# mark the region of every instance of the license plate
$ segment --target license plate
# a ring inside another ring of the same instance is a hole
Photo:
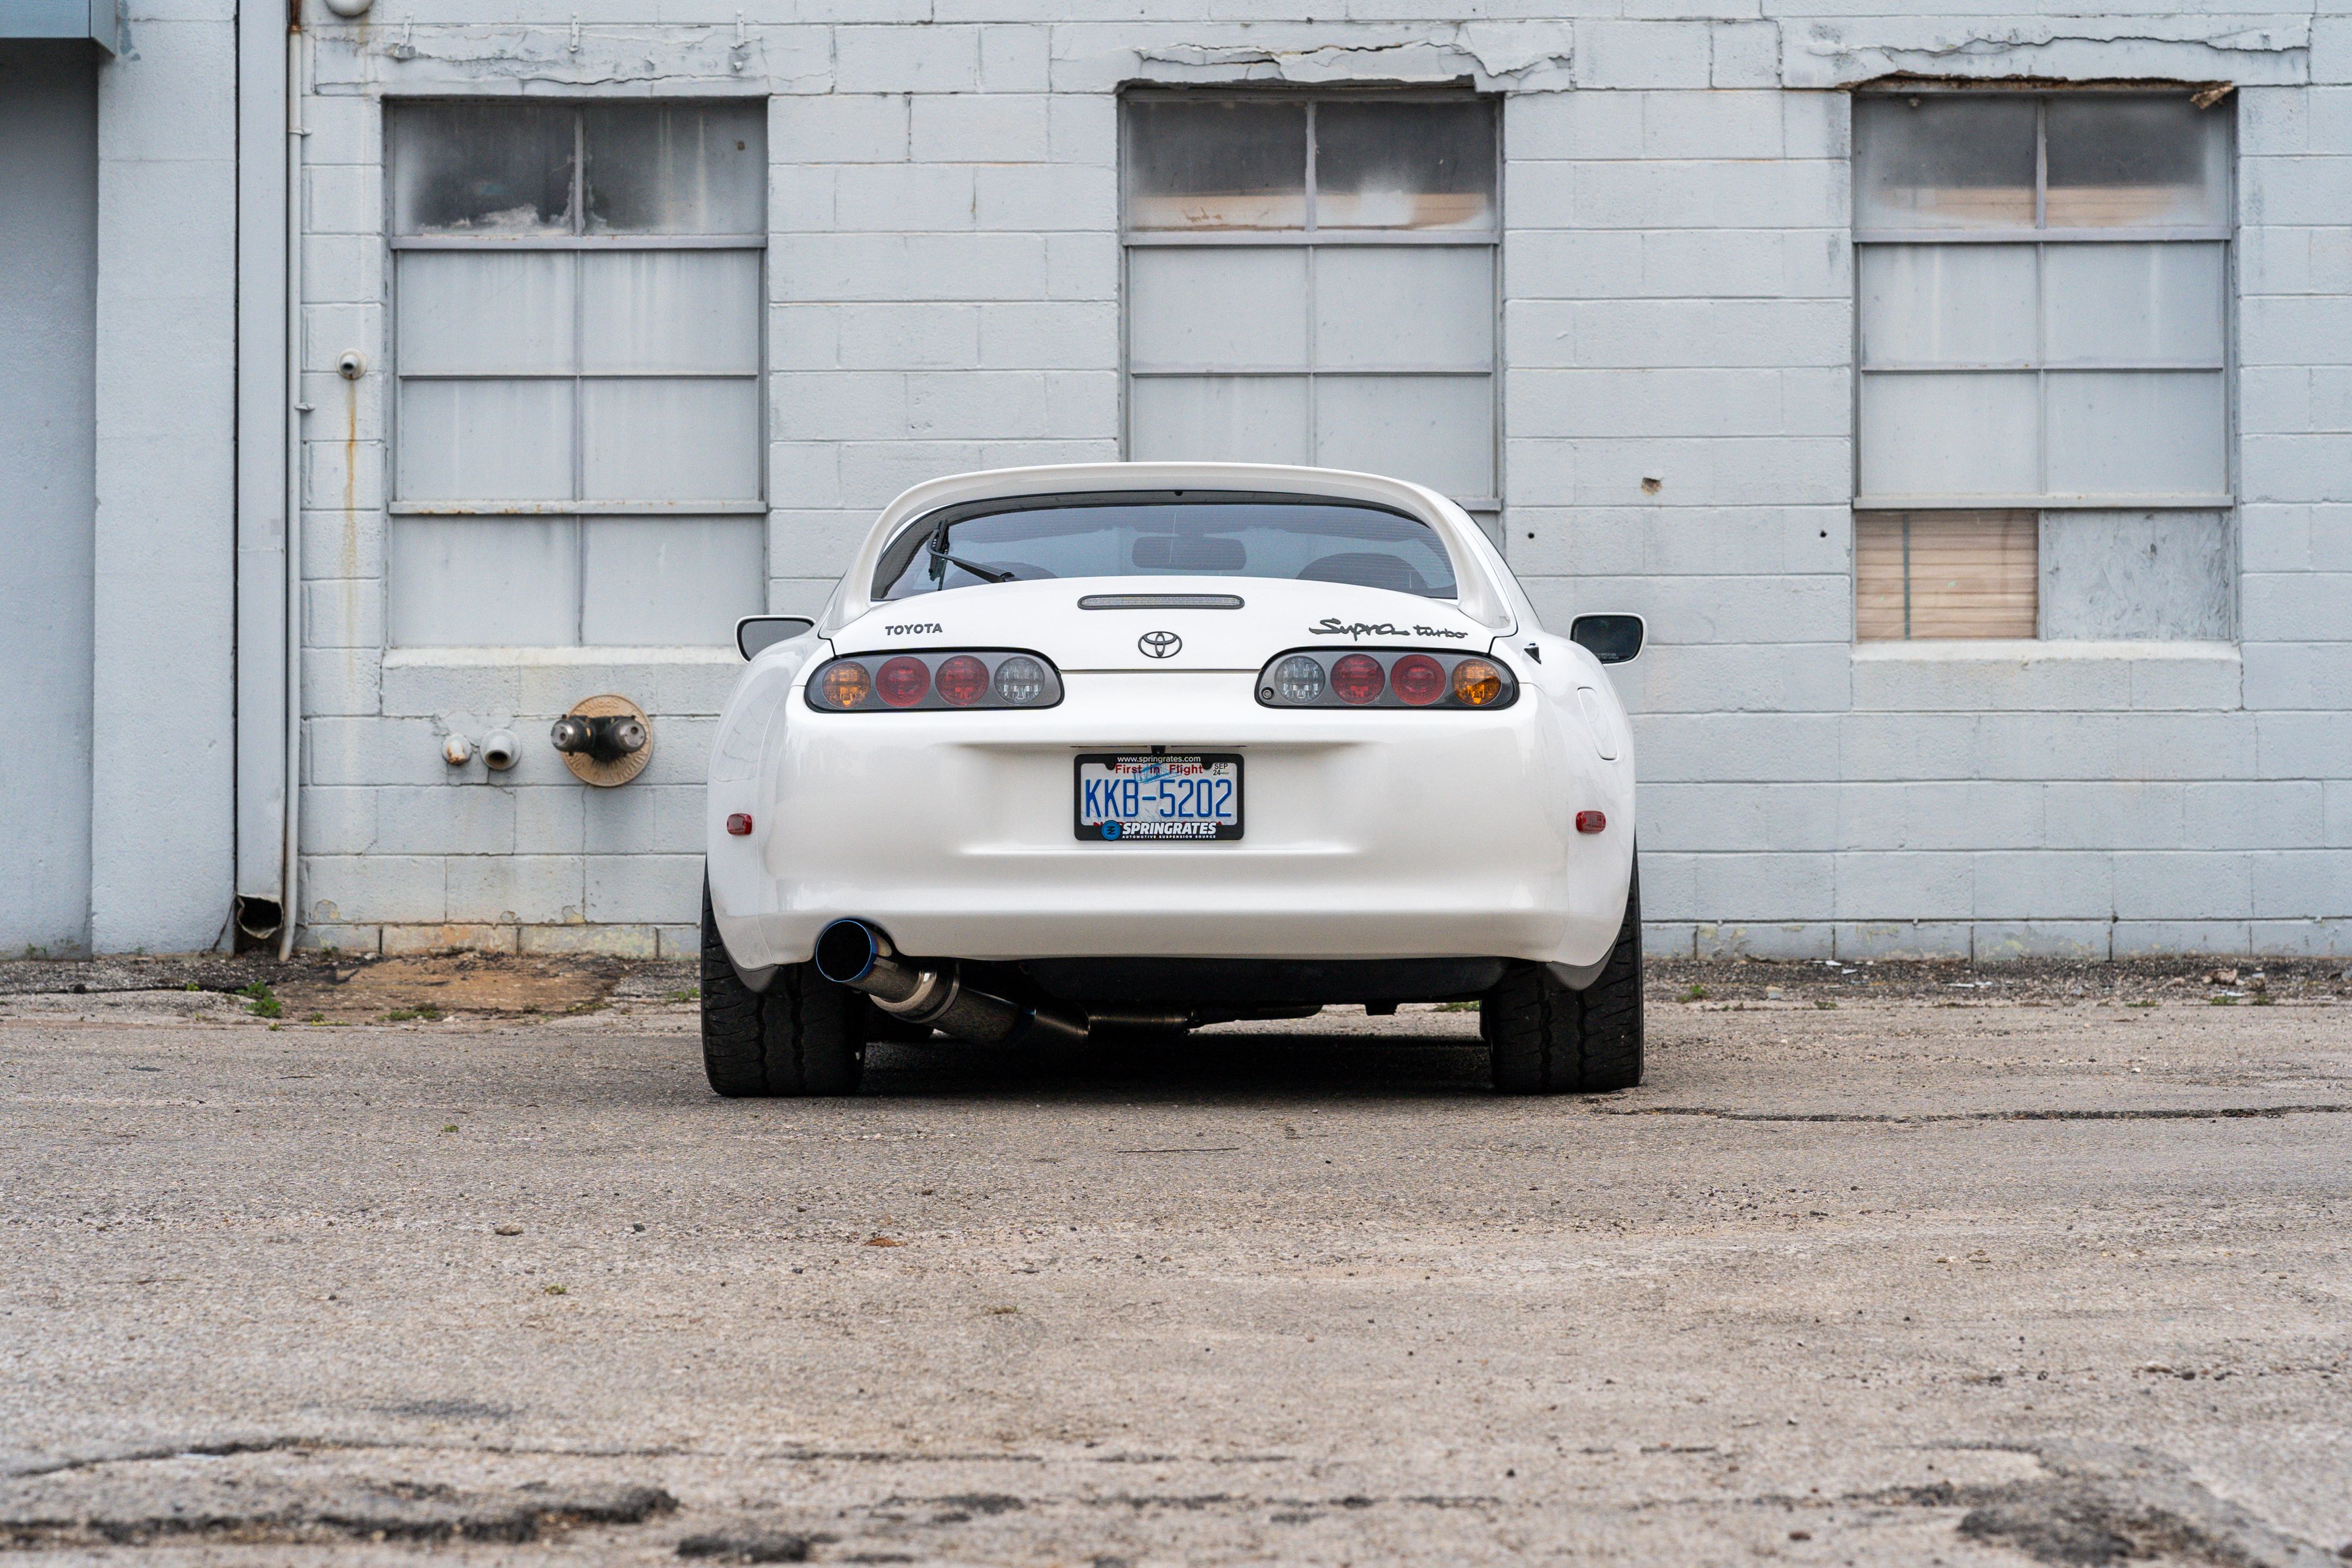
[[[1231,840],[1242,837],[1242,757],[1232,753],[1082,754],[1076,758],[1076,836],[1082,841],[1142,842]]]

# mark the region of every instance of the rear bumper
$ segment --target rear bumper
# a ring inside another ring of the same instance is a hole
[[[1070,674],[1064,704],[1043,713],[820,715],[793,697],[781,706],[751,777],[712,780],[709,842],[714,907],[730,954],[746,969],[805,960],[824,925],[851,915],[877,923],[908,954],[981,959],[1129,956],[1314,959],[1492,956],[1585,965],[1604,955],[1622,921],[1633,831],[1631,770],[1601,760],[1574,716],[1531,690],[1500,713],[1275,711],[1255,705],[1249,672],[1133,674]],[[1244,837],[1225,843],[1080,841],[1073,829],[1074,756],[1081,750],[1147,749],[1239,751],[1244,758]],[[1606,810],[1606,832],[1575,833],[1577,810]],[[724,819],[737,810],[754,816],[752,837],[726,836]]]

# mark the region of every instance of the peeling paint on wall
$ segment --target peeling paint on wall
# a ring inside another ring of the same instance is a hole
[[[1783,25],[1782,83],[1790,88],[1841,88],[1896,72],[1983,80],[2032,76],[2059,80],[2140,78],[2189,81],[2228,80],[2247,85],[2299,85],[2309,79],[2310,16],[2281,15],[2259,16],[2061,17],[2017,21],[1879,17],[1812,19]]]
[[[820,27],[589,27],[546,25],[408,27],[398,32],[364,26],[319,29],[323,46],[319,51],[320,89],[379,87],[403,91],[478,88],[509,81],[521,90],[642,86],[647,93],[719,89],[790,93],[827,91],[833,84],[830,29]]]
[[[1297,46],[1266,43],[1150,45],[1135,51],[1143,79],[1171,82],[1278,82],[1304,85],[1357,82],[1456,82],[1467,78],[1483,90],[1564,90],[1572,86],[1573,28],[1569,23],[1469,23],[1419,31],[1421,36],[1343,44],[1308,42],[1317,35],[1307,28]]]

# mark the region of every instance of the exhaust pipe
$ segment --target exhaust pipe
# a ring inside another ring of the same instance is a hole
[[[1086,1019],[1052,1008],[1032,1008],[962,985],[955,960],[910,964],[900,957],[882,931],[858,919],[841,919],[824,928],[815,944],[814,965],[821,977],[868,995],[877,1007],[898,1018],[978,1044],[1025,1043],[1078,1045],[1087,1040]]]

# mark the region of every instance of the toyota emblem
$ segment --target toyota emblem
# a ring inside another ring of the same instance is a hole
[[[1164,630],[1157,630],[1143,634],[1139,641],[1139,648],[1148,658],[1163,659],[1171,657],[1181,650],[1182,639],[1175,632]]]

